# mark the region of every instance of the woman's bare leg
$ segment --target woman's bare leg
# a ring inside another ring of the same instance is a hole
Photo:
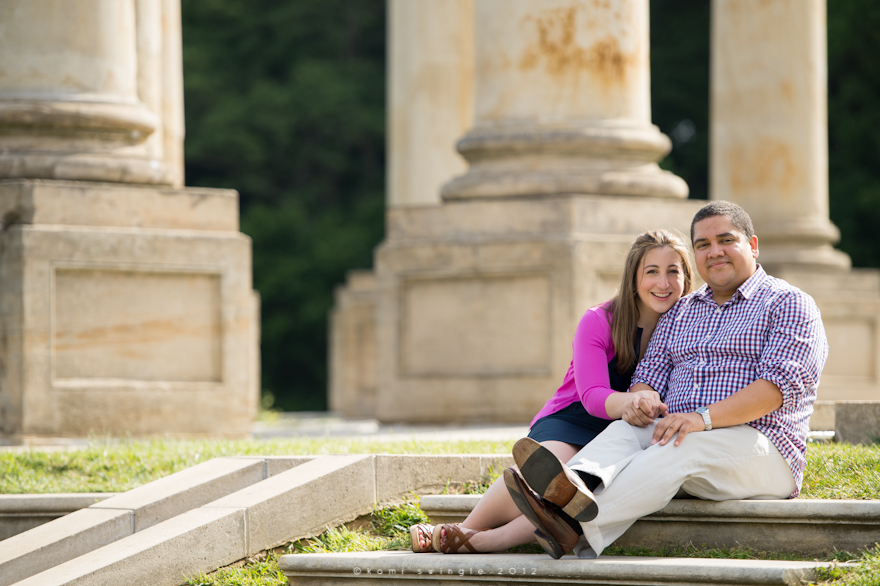
[[[510,496],[502,477],[499,477],[490,487],[461,525],[463,529],[484,530],[471,538],[470,543],[480,551],[487,552],[507,550],[511,547],[535,541],[534,534],[534,526],[522,515]],[[540,442],[562,461],[567,462],[580,450],[579,446],[557,441]]]

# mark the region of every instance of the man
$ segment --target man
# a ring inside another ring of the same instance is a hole
[[[564,466],[552,453],[526,438],[515,445],[513,454],[522,476],[512,469],[504,473],[512,498],[537,528],[538,541],[555,558],[572,548],[572,532],[584,532],[574,551],[581,557],[596,557],[639,518],[663,508],[680,491],[708,500],[793,498],[799,493],[804,471],[808,425],[828,348],[819,312],[811,297],[781,280],[768,276],[757,263],[758,243],[748,214],[736,204],[717,200],[700,209],[692,221],[691,234],[697,268],[706,285],[682,299],[661,318],[646,353],[633,376],[630,390],[654,390],[655,400],[634,402],[622,421],[616,421]]]

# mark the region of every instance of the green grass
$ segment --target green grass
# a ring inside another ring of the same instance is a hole
[[[351,529],[343,527],[329,529],[318,537],[290,544],[288,553],[322,553],[391,550],[410,550],[410,525],[429,522],[428,518],[416,503],[406,503],[400,506],[381,508],[372,512],[369,528]]]
[[[875,547],[862,553],[857,560],[858,565],[852,568],[833,567],[819,572],[820,583],[832,586],[877,586],[880,582],[880,544],[875,544]]]
[[[837,444],[810,444],[807,453],[807,465],[802,489],[801,498],[833,499],[874,499],[880,497],[880,447],[876,444],[868,446],[841,443]]]
[[[819,568],[818,573],[818,580],[815,584],[831,586],[877,586],[880,582],[880,544],[875,544],[874,548],[853,554],[848,552],[835,551],[820,559],[806,557],[785,552],[768,552],[740,546],[729,548],[708,548],[704,546],[668,547],[661,550],[652,550],[645,548],[612,546],[604,550],[603,555],[679,557],[768,560],[809,561],[829,561],[834,563],[830,568]],[[846,562],[856,564],[848,566],[839,566],[838,562]]]
[[[364,439],[288,439],[268,441],[234,441],[214,440],[192,441],[159,440],[147,441],[93,441],[87,448],[67,451],[0,451],[0,494],[75,492],[117,492],[127,490],[215,457],[241,455],[305,455],[370,453],[418,454],[469,453],[509,453],[513,442],[472,441],[444,442],[403,439],[391,442],[381,442]],[[855,446],[847,444],[810,444],[808,451],[808,462],[801,498],[848,499],[873,499],[880,495],[880,446]],[[482,493],[486,485],[469,485],[465,491],[469,493]]]
[[[118,492],[130,489],[216,457],[244,455],[308,455],[374,453],[407,454],[441,454],[445,453],[500,454],[510,453],[513,442],[473,441],[445,442],[404,439],[388,442],[345,439],[312,439],[308,438],[265,441],[231,441],[219,440],[185,441],[164,440],[116,442],[97,440],[84,449],[61,451],[0,451],[0,494],[79,492]],[[469,486],[467,492],[480,492],[481,486]]]
[[[271,553],[266,556],[249,562],[243,566],[223,568],[210,574],[200,574],[191,578],[185,582],[185,586],[288,586],[288,581],[278,566],[278,557]]]
[[[311,455],[368,453],[417,454],[480,453],[509,454],[513,442],[470,441],[466,442],[429,442],[403,438],[399,441],[380,442],[363,439],[295,439],[264,441],[232,441],[214,440],[192,441],[159,440],[147,441],[118,441],[94,440],[87,448],[65,451],[0,451],[0,493],[115,492],[127,490],[215,457],[243,455]],[[800,498],[848,499],[872,499],[880,496],[880,446],[855,446],[847,444],[810,444],[807,456],[808,462]],[[361,551],[409,548],[408,526],[425,519],[417,505],[411,504],[398,509],[381,509],[372,515],[369,529],[333,528],[315,538],[289,545],[287,552]],[[187,584],[194,586],[280,586],[287,583],[277,565],[276,551],[240,566],[225,568],[207,576],[203,575],[191,579]],[[714,557],[756,559],[802,559],[780,552],[760,552],[745,548],[711,549],[692,547],[654,551],[637,548],[619,549],[613,546],[604,552],[609,555],[653,555],[683,557]],[[835,568],[822,573],[822,580],[833,586],[863,586],[880,584],[880,545],[856,558],[859,564],[855,569]],[[465,492],[478,494],[485,491],[488,482],[466,485]],[[518,552],[540,552],[536,545],[517,547]],[[838,560],[850,559],[841,553],[835,552]]]
[[[281,549],[285,553],[322,553],[390,550],[410,550],[409,526],[429,521],[417,503],[408,502],[401,505],[376,509],[371,514],[368,526],[354,529],[346,527],[331,528],[318,536],[292,543]],[[242,566],[223,568],[211,574],[201,574],[186,581],[186,586],[286,586],[287,580],[278,568],[276,552],[268,552],[267,556],[250,561]]]
[[[759,550],[743,546],[710,548],[703,544],[699,546],[690,544],[686,546],[668,546],[658,550],[634,546],[626,547],[613,545],[603,550],[603,555],[616,556],[640,556],[663,557],[698,558],[727,559],[774,560],[795,561],[848,561],[855,560],[859,556],[845,552],[833,552],[827,556],[820,559],[787,552],[774,552]]]

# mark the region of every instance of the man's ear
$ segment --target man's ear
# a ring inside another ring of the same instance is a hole
[[[753,258],[757,259],[759,254],[758,239],[757,235],[753,235],[749,241],[750,247],[752,251]]]

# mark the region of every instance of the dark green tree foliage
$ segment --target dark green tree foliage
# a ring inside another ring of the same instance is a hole
[[[880,267],[880,241],[876,236],[880,222],[880,91],[880,61],[877,56],[880,45],[880,3],[875,0],[834,0],[828,2],[829,131],[830,216],[842,232],[839,248],[851,255],[854,266]]]
[[[662,167],[682,177],[690,187],[690,198],[703,199],[708,198],[709,106],[710,21],[710,2],[706,0],[650,0],[650,31],[652,114],[653,122],[673,141],[673,151],[660,163]]]
[[[262,297],[262,385],[284,409],[322,409],[326,407],[327,315],[332,305],[332,290],[348,269],[371,266],[373,249],[383,236],[384,188],[385,0],[182,0],[185,99],[187,134],[185,149],[187,185],[235,188],[241,193],[242,230],[253,238],[254,285]]]

